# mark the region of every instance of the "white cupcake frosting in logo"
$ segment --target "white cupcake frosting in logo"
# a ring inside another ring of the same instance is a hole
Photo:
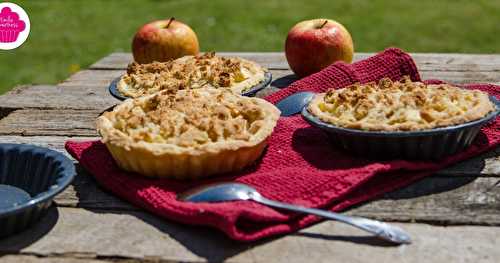
[[[19,6],[13,3],[6,2],[2,2],[0,5],[0,50],[9,50],[14,49],[20,46],[25,42],[28,37],[30,30],[30,23],[29,18],[26,12]]]

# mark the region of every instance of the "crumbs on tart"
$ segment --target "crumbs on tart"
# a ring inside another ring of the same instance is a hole
[[[130,64],[127,69],[127,73],[121,78],[117,85],[118,90],[125,96],[134,98],[155,93],[162,90],[169,90],[174,91],[186,89],[193,89],[206,87],[219,88],[226,88],[238,93],[242,93],[264,80],[264,75],[266,70],[254,62],[237,57],[229,58],[217,56],[214,52],[209,52],[202,55],[190,56],[186,56],[178,59],[165,62],[154,62],[147,64],[141,64],[134,62]]]
[[[341,127],[364,130],[385,131],[414,131],[461,124],[482,118],[492,111],[494,107],[487,93],[477,90],[470,90],[457,87],[447,84],[425,84],[421,82],[414,82],[406,75],[399,81],[393,81],[388,78],[383,78],[377,83],[356,84],[340,89],[331,89],[324,93],[316,95],[309,105],[307,110],[323,121]]]
[[[223,90],[209,88],[207,89],[183,90],[175,93],[164,91],[149,96],[127,101],[115,110],[105,113],[102,118],[112,123],[112,129],[118,131],[126,136],[131,143],[140,142],[172,144],[182,147],[196,147],[212,143],[223,143],[227,141],[241,141],[250,142],[260,135],[262,129],[274,128],[275,123],[279,116],[279,111],[271,104],[262,99],[245,97]]]
[[[127,100],[110,111],[105,113],[97,119],[97,129],[103,141],[120,168],[147,176],[186,179],[199,178],[217,174],[240,170],[256,161],[265,149],[267,139],[271,134],[280,116],[279,110],[272,104],[260,98],[246,97],[224,89],[204,88],[202,89],[189,89],[173,92],[166,90],[148,96]]]

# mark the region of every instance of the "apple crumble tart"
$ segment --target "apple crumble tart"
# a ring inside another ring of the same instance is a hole
[[[407,76],[401,80],[394,82],[387,78],[382,79],[378,83],[356,84],[340,89],[331,89],[325,93],[317,94],[308,106],[308,111],[323,121],[337,126],[355,129],[379,131],[414,131],[461,124],[482,118],[495,109],[487,94],[478,90],[468,90],[446,84],[429,85],[419,82],[412,82]]]
[[[174,91],[186,89],[193,89],[205,87],[222,88],[227,88],[237,93],[241,94],[264,80],[266,70],[256,63],[240,58],[228,58],[216,56],[214,52],[210,52],[202,55],[192,56],[187,56],[174,60],[166,62],[155,62],[147,64],[140,64],[133,62],[128,66],[126,75],[122,76],[117,85],[119,92],[128,97],[134,98],[155,93],[162,90],[169,90]]]
[[[111,112],[106,112],[97,119],[97,129],[107,147],[121,169],[135,172],[152,177],[165,177],[183,179],[204,177],[221,173],[240,170],[256,161],[262,153],[266,144],[266,140],[271,134],[280,116],[279,110],[272,104],[262,99],[245,97],[223,89],[206,88],[202,89],[190,89],[173,92],[167,90],[151,95],[135,99],[129,99],[117,106]]]

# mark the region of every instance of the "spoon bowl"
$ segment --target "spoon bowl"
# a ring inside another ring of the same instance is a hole
[[[304,107],[308,104],[310,100],[314,97],[315,93],[306,91],[307,92],[301,92],[295,93],[279,101],[276,105],[276,106],[281,112],[281,116],[291,116],[300,113]]]
[[[212,203],[217,202],[231,201],[242,200],[249,200],[251,193],[257,192],[256,189],[244,184],[234,183],[226,183],[224,184],[212,184],[206,185],[192,189],[179,195],[177,198],[179,200],[191,202],[208,202]]]

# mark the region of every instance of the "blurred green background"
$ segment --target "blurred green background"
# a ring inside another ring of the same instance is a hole
[[[173,16],[191,26],[198,36],[202,50],[231,51],[282,51],[287,32],[298,21],[321,17],[334,19],[345,25],[353,36],[356,51],[378,51],[390,46],[397,46],[411,52],[455,52],[478,53],[500,53],[500,0],[426,0],[422,1],[360,0],[255,0],[251,1],[227,0],[187,0],[183,1],[135,0],[122,1],[88,0],[84,1],[68,0],[24,0],[9,0],[20,5],[27,11],[31,21],[31,33],[26,43],[16,50],[0,51],[0,94],[19,84],[54,84],[110,53],[116,51],[130,51],[131,39],[138,27],[149,21]]]

